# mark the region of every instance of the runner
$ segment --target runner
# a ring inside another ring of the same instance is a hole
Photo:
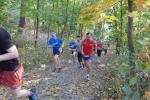
[[[104,43],[104,49],[103,49],[105,53],[106,56],[107,54],[107,53],[109,45],[108,43]]]
[[[0,86],[2,86],[10,88],[11,91],[14,97],[18,98],[23,97],[29,97],[29,100],[36,100],[36,90],[34,86],[30,91],[28,90],[21,89],[23,73],[24,71],[23,67],[20,63],[19,65],[19,56],[18,51],[15,45],[12,43],[10,34],[4,29],[2,28],[0,28]]]
[[[53,67],[52,72],[56,72],[54,71],[58,72],[61,72],[61,69],[59,56],[62,51],[63,46],[64,47],[62,39],[56,36],[56,32],[52,32],[51,35],[51,37],[48,42],[48,47],[52,47],[53,49],[53,53],[54,65],[54,69]]]
[[[71,53],[73,60],[73,64],[75,61],[75,56],[77,52],[76,53],[77,43],[73,40],[69,42],[69,49],[71,52]]]
[[[87,34],[86,32],[86,38],[82,41],[81,46],[81,51],[83,55],[84,64],[86,68],[87,74],[87,80],[90,80],[89,76],[90,74],[92,62],[91,63],[92,59],[92,56],[97,52],[96,43],[93,39],[92,37],[92,33],[88,32]]]
[[[103,40],[99,40],[97,43],[97,53],[98,57],[97,58],[97,62],[100,63],[100,59],[103,49],[104,44]]]
[[[76,42],[77,46],[76,49],[77,53],[78,61],[80,65],[79,69],[80,68],[84,68],[84,63],[83,65],[82,59],[81,46],[81,37],[78,35],[76,38]]]
[[[101,40],[97,42],[97,53],[98,57],[102,57],[101,56],[103,50],[104,44],[105,43]]]

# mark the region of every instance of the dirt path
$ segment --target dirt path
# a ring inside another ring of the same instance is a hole
[[[73,64],[74,63],[68,63],[68,61],[63,61],[63,68],[61,73],[52,73],[51,70],[50,65],[43,65],[43,66],[39,68],[35,68],[25,74],[24,79],[23,87],[25,88],[29,88],[33,85],[36,86],[37,90],[37,100],[100,100],[100,93],[103,88],[103,79],[109,68],[108,66],[105,66],[106,60],[107,62],[106,57],[102,57],[100,61],[101,61],[100,65],[96,60],[93,61],[93,65],[91,75],[91,80],[89,81],[86,80],[85,75],[85,69],[80,69],[78,68],[78,64],[77,62]],[[0,91],[0,95],[2,95],[0,100],[15,100],[17,99],[12,99],[12,97],[5,89],[1,88]],[[22,100],[27,100],[25,99],[19,99]]]

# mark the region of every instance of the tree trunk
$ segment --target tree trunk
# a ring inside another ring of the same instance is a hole
[[[74,13],[75,4],[75,0],[73,2],[72,13],[70,25],[70,29],[72,33],[75,28]]]
[[[135,68],[135,54],[134,56],[135,52],[134,50],[133,39],[132,35],[133,31],[132,33],[133,29],[133,18],[129,16],[128,17],[128,35],[127,33],[128,41],[129,54],[129,58],[130,64],[132,68],[131,69],[131,73],[130,71],[131,76],[134,76],[135,74],[134,70]],[[132,5],[133,7],[133,1],[132,0],[128,0],[128,11],[130,14],[133,10]]]
[[[65,30],[67,26],[68,18],[68,10],[69,0],[67,0],[65,13],[65,19],[64,26],[61,33],[61,39],[63,37]]]
[[[59,29],[60,31],[59,26],[60,25],[57,25],[57,29],[58,35],[59,33]],[[59,36],[60,36],[61,35],[59,35]]]
[[[123,34],[123,10],[122,12],[123,6],[123,0],[121,0],[120,3],[121,10],[120,13],[120,33]]]
[[[120,49],[121,45],[120,42],[121,38],[119,32],[118,35],[116,37],[116,54],[119,55],[120,53]],[[113,10],[114,16],[117,16],[116,9],[114,7]],[[118,27],[117,21],[115,21],[115,31],[118,32],[117,29],[117,25]]]
[[[25,11],[24,13],[25,9],[25,0],[21,0],[20,11],[20,15],[18,29],[19,27],[18,32],[19,33],[21,33],[22,35],[23,29],[24,28],[26,23],[25,22],[25,16],[24,15]]]
[[[82,38],[83,28],[83,24],[79,24],[79,34]]]
[[[39,15],[37,13],[36,20],[36,31],[35,44],[35,48],[37,45],[38,37],[39,25]],[[37,0],[37,12],[39,9],[39,0]]]

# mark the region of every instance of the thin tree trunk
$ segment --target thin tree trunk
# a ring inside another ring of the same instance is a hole
[[[119,55],[120,53],[120,45],[121,47],[120,41],[120,37],[121,39],[120,34],[118,34],[116,38],[116,54]],[[115,21],[115,30],[117,33],[117,25],[118,27],[117,21]],[[113,8],[114,14],[114,16],[117,16],[116,10],[117,9]]]
[[[50,37],[50,21],[49,21],[47,29],[47,44]]]
[[[25,0],[21,0],[20,11],[20,15],[18,28],[20,28],[17,30],[19,31],[17,32],[22,34],[23,30],[23,28],[24,28],[26,23],[25,22],[25,18],[24,14],[25,8]]]
[[[36,34],[36,18],[32,21],[35,21],[33,22],[34,24],[34,28],[33,26],[34,30],[34,37]]]
[[[83,28],[83,24],[79,24],[79,34],[82,38]]]
[[[50,37],[51,27],[50,22],[51,24],[51,16],[48,17],[48,21],[47,34],[47,44],[48,42],[48,41]],[[52,8],[54,11],[55,3],[54,5],[54,0],[52,0],[53,4],[52,2]],[[50,12],[51,8],[51,6],[49,9]]]
[[[120,30],[122,36],[123,30],[123,10],[122,12],[123,6],[123,0],[121,0],[120,3],[121,10],[120,13]]]
[[[128,35],[127,33],[128,41],[129,55],[130,64],[132,68],[131,69],[131,73],[130,71],[131,76],[134,76],[135,74],[134,70],[135,68],[135,55],[133,54],[135,54],[133,42],[133,35],[132,37],[133,33],[132,35],[133,31],[132,33],[133,29],[133,18],[129,16],[128,17]],[[133,7],[133,1],[132,0],[128,0],[128,11],[130,14],[133,10],[132,5]]]
[[[37,15],[36,18],[37,16],[36,21],[36,31],[35,44],[35,48],[37,45],[38,37],[39,25],[39,15],[37,13]],[[39,0],[37,0],[37,10],[39,10]]]
[[[74,29],[75,24],[74,21],[74,10],[75,4],[75,0],[73,1],[74,3],[73,4],[72,13],[71,20],[70,27],[71,33]]]
[[[60,28],[59,30],[59,25],[57,25],[57,30],[58,34],[59,32]]]
[[[67,0],[66,8],[65,13],[65,19],[64,26],[61,33],[61,39],[63,37],[65,30],[67,26],[68,18],[68,10],[69,0]]]

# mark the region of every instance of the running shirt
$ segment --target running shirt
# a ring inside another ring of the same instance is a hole
[[[62,43],[62,39],[60,38],[55,38],[57,39],[51,38],[50,38],[48,42],[48,45],[51,45],[53,48],[53,52],[58,52],[61,47]]]
[[[78,44],[74,41],[70,41],[72,42],[69,42],[69,47],[72,49],[76,49],[77,45]]]
[[[81,42],[76,41],[77,47],[76,48],[77,52],[81,52]]]
[[[97,49],[99,50],[103,48],[104,47],[104,43],[102,41],[98,41],[97,44]]]
[[[86,39],[85,38],[82,42],[82,45],[81,43],[83,50],[83,55],[86,56],[93,56],[94,52],[94,51],[96,44],[94,40]]]
[[[12,47],[13,45],[12,41],[11,40],[10,34],[2,28],[0,28],[0,55],[6,54],[8,52],[6,50]],[[14,58],[16,59],[12,59],[7,61],[0,61],[0,71],[12,71],[16,69],[18,67],[19,63],[18,58]]]

